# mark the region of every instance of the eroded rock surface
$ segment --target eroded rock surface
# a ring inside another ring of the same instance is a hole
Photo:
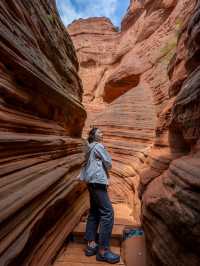
[[[76,49],[77,54],[80,64],[80,75],[83,82],[84,93],[83,102],[87,104],[91,102],[96,98],[100,98],[102,92],[100,88],[101,86],[100,84],[104,78],[106,72],[108,67],[113,61],[113,53],[118,42],[118,38],[119,34],[109,19],[103,17],[99,18],[79,19],[68,26],[67,30],[72,38]],[[102,86],[102,90],[104,89]]]
[[[152,120],[155,116],[154,109],[152,105],[152,96],[149,90],[142,87],[138,86],[120,97],[114,101],[99,115],[92,121],[95,125],[103,130],[104,134],[104,143],[112,155],[113,165],[111,172],[111,183],[110,190],[113,203],[125,202],[134,208],[134,213],[138,214],[138,199],[134,198],[134,194],[138,192],[136,188],[138,183],[137,174],[137,169],[145,159],[149,148],[153,140],[154,133],[152,127]],[[139,222],[139,217],[136,218],[137,222]]]
[[[0,123],[0,235],[0,265],[49,265],[52,259],[84,211],[87,207],[87,195],[83,193],[85,188],[77,182],[75,178],[83,161],[85,142],[80,138],[86,114],[81,102],[82,94],[82,88],[80,80],[77,74],[78,64],[72,42],[58,16],[54,1],[42,0],[31,1],[18,0],[14,1],[0,1]]]
[[[122,23],[122,28],[120,32],[116,31],[110,21],[104,18],[92,18],[84,20],[79,20],[71,24],[68,29],[74,43],[81,66],[80,75],[83,80],[84,95],[83,99],[88,115],[84,132],[87,132],[90,125],[97,125],[103,129],[105,136],[105,142],[114,159],[112,174],[113,185],[111,186],[113,203],[125,198],[131,206],[136,206],[133,213],[136,221],[140,221],[139,202],[137,197],[138,171],[143,165],[149,149],[153,144],[154,134],[161,136],[155,140],[157,147],[147,160],[153,161],[154,157],[159,155],[163,158],[156,168],[167,167],[171,159],[170,155],[165,156],[169,150],[169,133],[165,124],[173,100],[169,96],[168,91],[170,86],[172,95],[177,83],[176,76],[183,80],[187,77],[182,59],[173,77],[173,85],[168,75],[168,65],[175,52],[179,35],[184,24],[194,5],[194,1],[184,0],[139,1],[132,0]],[[182,153],[181,140],[171,138],[171,142],[180,147]],[[179,56],[184,58],[184,48]],[[153,169],[151,174],[155,174]],[[162,151],[160,147],[164,147]]]
[[[170,85],[168,89],[170,98],[167,102],[166,108],[163,109],[158,118],[158,125],[156,131],[156,137],[154,146],[151,151],[141,174],[141,182],[140,191],[142,199],[142,219],[146,234],[147,243],[148,261],[150,265],[163,265],[170,266],[174,265],[187,266],[198,266],[200,262],[200,244],[199,240],[200,232],[200,185],[199,181],[200,175],[199,139],[200,137],[199,104],[199,68],[200,62],[197,56],[200,48],[198,39],[200,24],[199,16],[200,8],[200,3],[198,0],[195,9],[186,16],[179,37],[176,51],[170,63],[169,68]],[[194,7],[195,1],[192,3]]]

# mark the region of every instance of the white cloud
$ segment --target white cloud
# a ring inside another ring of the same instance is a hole
[[[75,6],[75,1],[71,0],[57,0],[57,6],[61,17],[65,25],[67,25],[73,21],[74,20],[80,18],[84,18],[100,16],[105,16],[110,18],[115,23],[117,19],[115,16],[116,11],[117,7],[117,1],[119,0],[76,0],[76,4]],[[81,10],[77,9],[76,6],[82,7]]]
[[[82,14],[80,14],[76,11],[74,6],[72,4],[70,0],[58,0],[56,1],[58,10],[61,18],[64,24],[67,25],[72,21],[76,19],[80,16],[80,18]]]

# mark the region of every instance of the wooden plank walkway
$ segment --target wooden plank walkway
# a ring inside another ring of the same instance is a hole
[[[54,266],[108,266],[109,264],[104,262],[96,261],[96,256],[89,257],[85,256],[84,252],[85,244],[83,241],[83,236],[85,232],[85,228],[86,224],[85,222],[80,222],[73,230],[74,241],[69,242],[62,250],[53,265]],[[114,204],[115,216],[115,222],[112,233],[111,246],[111,250],[116,253],[122,255],[121,245],[123,236],[123,233],[125,226],[135,226],[134,221],[131,215],[130,216],[131,211],[126,204]],[[121,258],[120,262],[115,265],[126,266]]]
[[[108,265],[108,263],[100,262],[101,261],[96,261],[96,257],[95,256],[89,257],[85,256],[84,253],[85,244],[78,243],[74,242],[70,242],[64,250],[62,254],[58,257],[54,265],[55,266],[87,266],[85,265],[92,266],[104,266]],[[120,254],[120,247],[118,247],[114,246],[116,247],[111,247],[112,251],[118,253],[116,254]],[[119,263],[115,264],[118,265],[125,265],[121,259]]]

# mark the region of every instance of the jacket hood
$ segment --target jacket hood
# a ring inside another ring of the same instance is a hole
[[[89,144],[89,150],[91,150],[97,143],[98,142],[93,142]]]

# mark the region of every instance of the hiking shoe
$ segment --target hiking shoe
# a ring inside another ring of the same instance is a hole
[[[112,264],[118,263],[120,260],[120,256],[114,253],[109,250],[105,250],[104,254],[102,255],[99,253],[97,253],[96,258],[97,261],[104,261],[109,263]]]
[[[98,244],[96,247],[92,247],[88,246],[87,247],[85,250],[85,255],[88,256],[92,256],[97,254],[98,248]]]

